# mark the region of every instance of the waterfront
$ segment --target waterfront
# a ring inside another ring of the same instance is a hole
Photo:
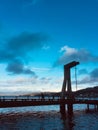
[[[67,115],[61,115],[61,113],[59,111],[59,105],[53,105],[49,106],[40,106],[38,107],[34,106],[30,107],[12,108],[0,108],[0,130],[98,130],[98,112],[95,112],[93,111],[89,113],[85,113],[86,105],[74,105],[74,112],[72,117],[71,117]],[[91,108],[93,108],[92,104],[90,107]]]

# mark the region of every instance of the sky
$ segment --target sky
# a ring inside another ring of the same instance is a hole
[[[79,61],[80,64],[78,66],[71,68],[71,74],[72,90],[76,91],[76,83],[75,72],[77,75],[77,89],[83,89],[89,87],[98,86],[98,49],[97,51],[98,45],[98,0],[0,0],[0,94],[4,95],[7,94],[19,94],[37,92],[57,92],[61,91],[63,82],[64,75],[63,68],[64,65],[73,61]]]

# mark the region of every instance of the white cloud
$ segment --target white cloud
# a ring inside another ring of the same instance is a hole
[[[21,77],[16,77],[12,79],[6,80],[4,80],[0,81],[0,91],[3,91],[1,92],[6,94],[10,93],[8,94],[16,93],[14,94],[19,94],[24,92],[25,93],[39,92],[46,91],[44,92],[51,91],[49,92],[53,91],[55,92],[60,90],[61,89],[60,87],[60,83],[56,84],[58,83],[55,84],[55,79],[52,78],[54,77],[39,77],[33,78],[35,77],[28,77],[30,78],[26,77],[23,77],[19,76]]]
[[[79,50],[75,48],[67,47],[69,46],[65,46],[61,48],[60,51],[60,52],[64,52],[63,53],[57,60],[54,65],[55,66],[65,64],[74,60],[76,61],[83,62],[98,62],[98,56],[95,56],[91,53],[85,49],[81,49]]]
[[[70,55],[74,53],[77,53],[77,50],[75,48],[71,48],[67,46],[63,46],[65,47],[61,47],[60,52],[66,52],[66,54]]]

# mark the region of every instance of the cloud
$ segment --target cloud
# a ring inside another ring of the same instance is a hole
[[[36,84],[38,81],[38,77],[28,77],[30,78],[24,77],[17,77],[19,78],[15,78],[14,80],[10,80],[6,83],[13,85],[14,83],[16,86],[20,85],[25,86],[27,83],[27,85],[32,84]]]
[[[43,77],[40,79],[41,84],[47,84],[51,82],[49,81],[53,80],[51,78]]]
[[[92,84],[96,83],[95,84],[97,83],[98,85],[97,81],[98,83],[98,68],[96,68],[89,73],[88,74],[88,75],[84,77],[80,80],[78,80],[78,84],[85,84],[94,83]]]
[[[1,90],[3,89],[3,91],[7,88],[9,88],[10,92],[12,92],[18,90],[24,91],[25,89],[26,93],[29,89],[31,92],[38,91],[50,91],[54,90],[54,92],[57,88],[56,89],[57,85],[55,84],[53,80],[53,77],[38,77],[30,76],[30,77],[18,75],[17,77],[15,76],[14,75],[13,80],[11,79],[1,79],[1,81],[0,85],[1,87],[2,85]],[[53,82],[54,84],[50,84]],[[7,90],[6,94],[8,92]],[[28,90],[27,88],[28,86]],[[59,84],[58,86],[59,87]]]
[[[32,72],[32,71],[28,69],[27,70],[25,69],[24,71],[24,66],[23,62],[25,62],[31,58],[31,54],[32,56],[35,49],[41,49],[43,47],[44,43],[46,43],[48,39],[49,38],[45,35],[40,33],[34,33],[24,32],[19,35],[14,37],[13,37],[7,42],[5,44],[1,44],[0,49],[0,61],[1,63],[5,63],[8,64],[7,68],[5,69],[9,72],[12,72],[14,74],[18,74],[22,73],[27,74],[31,74]]]
[[[42,48],[45,41],[46,42],[48,40],[47,36],[44,35],[40,33],[32,33],[24,32],[19,35],[12,38],[4,45],[2,43],[2,47],[0,49],[0,61],[2,62],[6,61],[4,62],[17,58],[21,58],[25,60],[25,59],[29,54],[33,52],[34,49]]]
[[[85,77],[79,80],[78,79],[78,84],[87,84],[90,83],[88,84],[95,82],[89,77],[91,76],[85,76]]]
[[[43,78],[37,77],[28,77],[30,78],[26,77],[17,77],[19,78],[15,78],[14,80],[10,80],[6,83],[10,84],[23,85],[21,84],[25,85],[28,84],[32,85],[36,85],[36,86],[41,84],[46,85],[46,84],[50,84],[50,83],[52,79],[53,78],[47,77],[41,77]]]
[[[98,78],[98,68],[95,68],[94,70],[90,72],[90,76],[93,78]]]
[[[66,51],[66,54],[71,55],[69,54],[77,53],[77,50],[75,48],[71,48],[67,46],[65,46],[61,48],[60,51],[61,52]]]
[[[54,66],[58,66],[59,65],[65,64],[74,60],[76,61],[83,62],[97,62],[98,60],[98,56],[95,56],[88,51],[84,49],[80,49],[80,50],[66,46],[65,46],[60,49],[60,53],[63,53],[57,60],[54,64]]]
[[[24,74],[29,75],[36,76],[35,72],[34,72],[28,68],[25,68],[23,63],[21,61],[17,60],[14,61],[8,64],[7,69],[6,67],[6,71],[7,71],[11,74]]]
[[[81,69],[77,72],[81,75],[84,74],[87,74],[89,72],[85,69]]]

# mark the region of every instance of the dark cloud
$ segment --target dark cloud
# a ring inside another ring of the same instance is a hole
[[[89,73],[88,74],[87,76],[86,76],[82,79],[78,81],[78,84],[82,84],[91,83],[97,83],[98,81],[98,68],[96,68]]]
[[[78,79],[78,84],[87,84],[90,83],[88,84],[93,83],[96,82],[89,76],[85,76],[83,79],[79,80]]]
[[[43,76],[40,80],[42,84],[46,84],[51,83],[49,82],[53,79],[45,77],[44,77]]]
[[[25,60],[28,55],[30,55],[30,53],[32,53],[34,49],[39,48],[41,48],[42,47],[44,42],[47,41],[47,36],[43,35],[39,33],[32,33],[24,32],[19,35],[10,39],[8,42],[9,43],[4,44],[6,45],[1,47],[3,48],[0,49],[0,61],[2,62],[6,61],[5,62],[7,61],[8,63],[8,60],[12,60],[17,58],[21,58]]]
[[[24,63],[23,65],[22,61],[24,62],[28,60],[31,56],[32,54],[33,56],[34,49],[39,49],[43,47],[44,43],[45,42],[49,39],[48,38],[46,35],[39,33],[34,33],[24,32],[19,35],[11,38],[8,42],[0,45],[0,61],[1,63],[5,63],[8,64],[8,65],[6,69],[8,72],[12,72],[14,74],[20,74],[22,73],[27,74],[31,74],[35,73],[33,72],[32,71],[28,69],[27,70],[25,69],[24,71]],[[18,58],[18,62],[17,60]]]
[[[17,60],[16,61],[9,63],[6,69],[7,71],[13,74],[19,74],[23,73],[24,66],[22,62]]]
[[[13,62],[9,63],[6,69],[6,71],[7,71],[11,74],[24,74],[29,75],[36,76],[35,72],[33,72],[33,71],[29,69],[24,67],[24,65],[21,61],[17,60],[16,60]]]
[[[26,51],[32,51],[33,48],[38,48],[42,46],[42,42],[47,40],[47,38],[45,36],[40,34],[41,33],[37,33],[33,34],[35,33],[29,33],[25,32],[23,33],[18,36],[11,39],[8,44],[8,49],[15,51],[17,50],[20,54],[22,49],[24,53],[25,50]]]
[[[62,56],[60,56],[54,64],[54,66],[63,65],[69,62],[73,61],[86,62],[84,63],[89,62],[98,62],[98,56],[96,56],[92,54],[88,51],[84,49],[76,50],[78,49],[67,47],[69,46],[63,46],[65,47],[61,48],[60,52],[63,52]]]
[[[98,78],[98,68],[95,68],[94,70],[90,72],[90,76],[93,78]]]
[[[33,70],[28,69],[24,69],[23,72],[25,74],[34,75],[35,77],[35,72],[31,71]]]

